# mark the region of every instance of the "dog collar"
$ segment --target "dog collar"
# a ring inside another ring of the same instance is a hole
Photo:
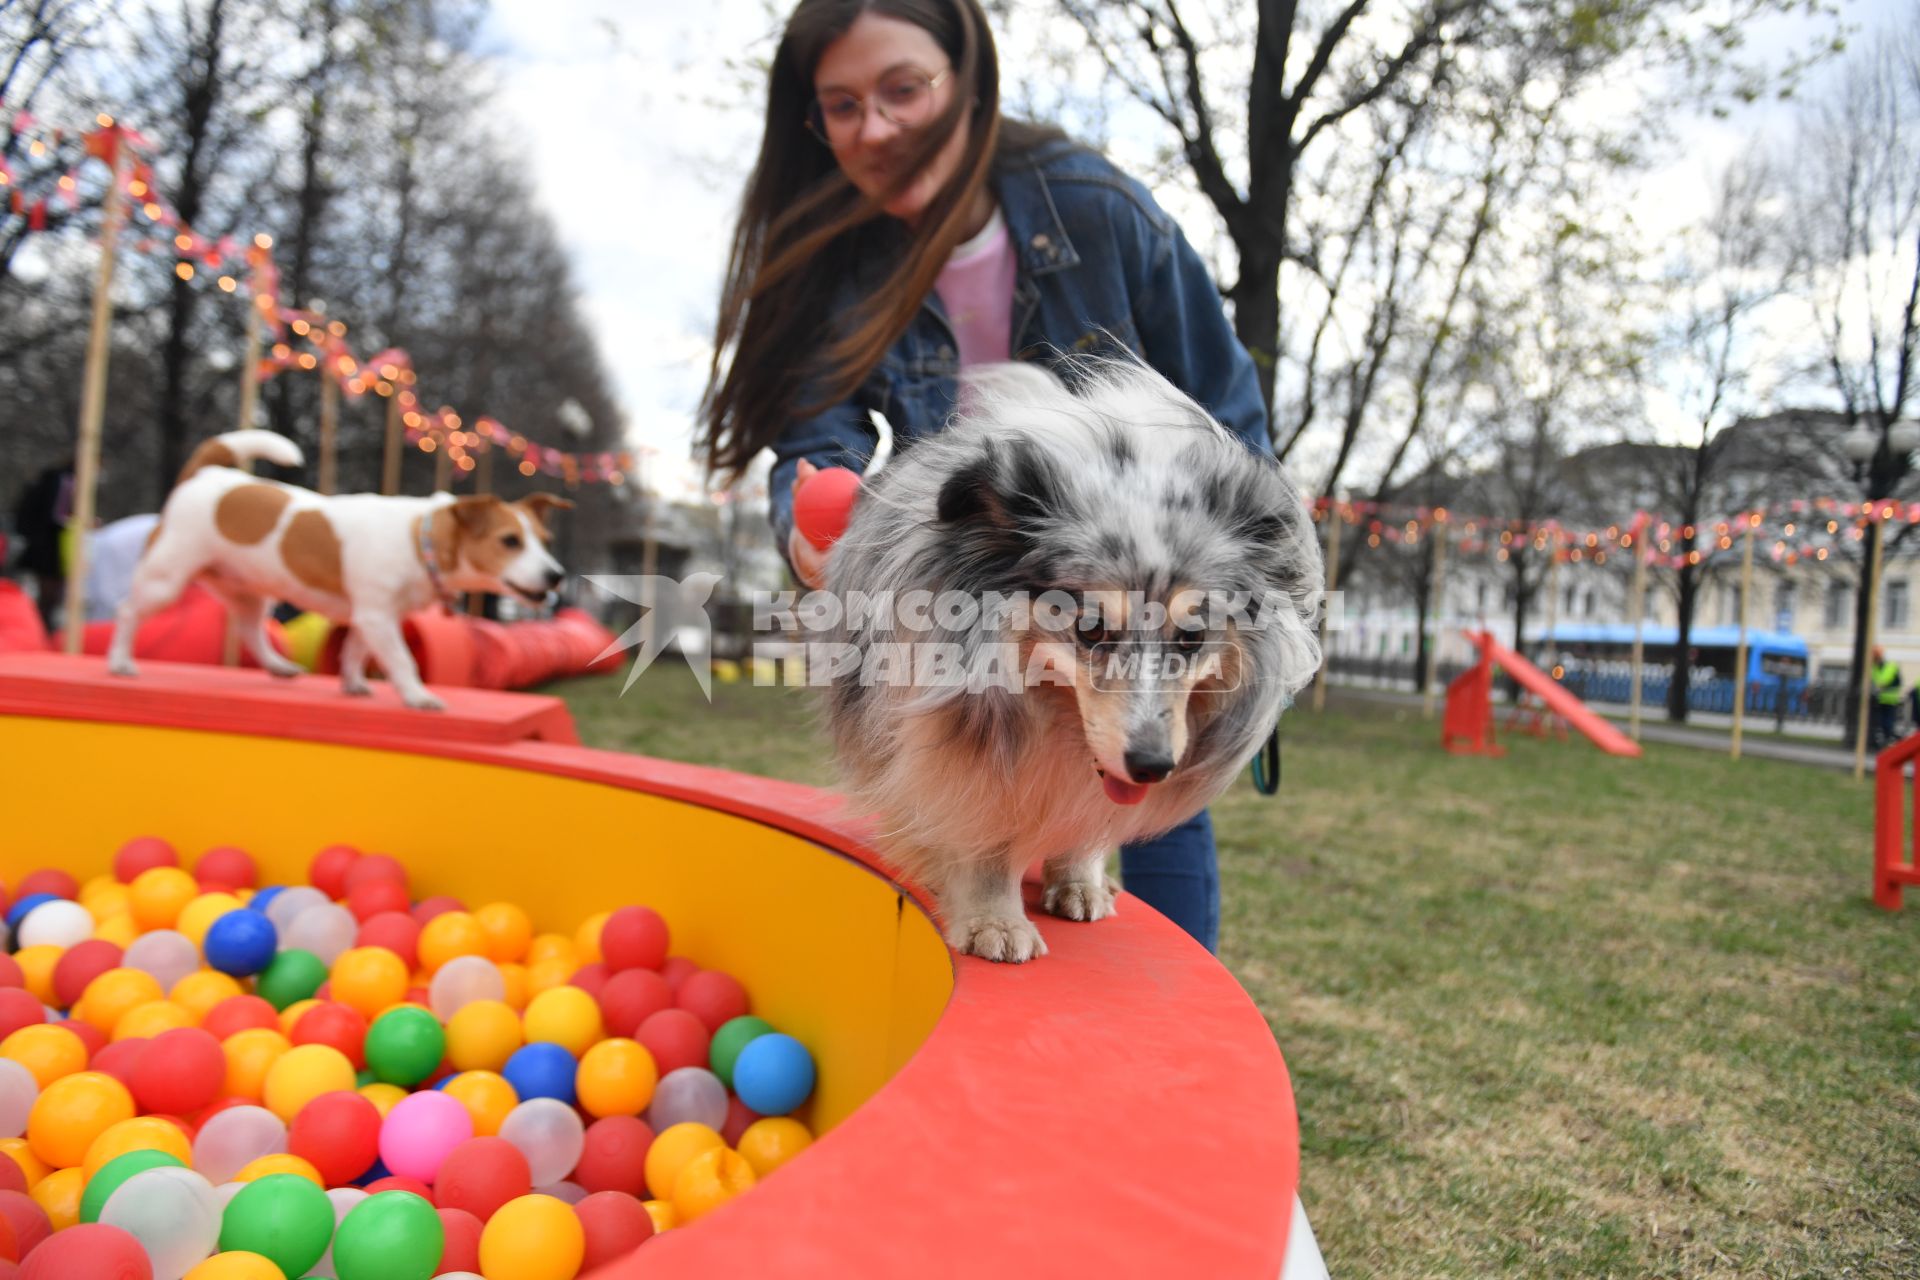
[[[438,563],[437,555],[430,531],[432,512],[420,517],[418,524],[418,554],[444,613],[451,615],[454,611],[454,597],[446,584]]]

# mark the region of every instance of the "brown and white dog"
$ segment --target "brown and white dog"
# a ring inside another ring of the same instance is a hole
[[[342,685],[348,695],[367,695],[366,662],[371,654],[410,708],[438,710],[445,704],[425,687],[403,638],[401,618],[460,592],[493,592],[538,604],[563,578],[563,569],[547,550],[549,509],[572,507],[567,500],[540,493],[510,504],[496,497],[398,497],[364,494],[329,496],[247,474],[234,464],[261,458],[281,466],[300,466],[303,455],[290,440],[260,429],[224,433],[203,443],[184,467],[134,575],[131,591],[119,609],[108,665],[114,675],[135,676],[132,646],[140,621],[171,603],[196,578],[227,601],[242,642],[264,669],[277,676],[294,676],[303,670],[271,648],[264,628],[272,602],[284,600],[352,627],[342,650]]]

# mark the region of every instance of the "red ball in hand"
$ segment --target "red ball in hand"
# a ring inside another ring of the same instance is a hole
[[[845,467],[822,468],[800,486],[794,497],[794,524],[805,539],[817,549],[825,550],[843,534],[861,485],[861,476]]]

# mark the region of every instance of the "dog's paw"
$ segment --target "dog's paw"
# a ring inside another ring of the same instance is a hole
[[[362,680],[355,682],[343,681],[341,688],[344,695],[351,697],[370,697],[373,691],[370,684]]]
[[[306,674],[305,669],[293,662],[276,654],[268,654],[269,660],[262,662],[265,668],[272,677],[283,679],[291,679]]]
[[[1037,928],[1024,917],[1008,918],[982,915],[955,922],[946,932],[946,939],[956,950],[995,962],[1022,963],[1046,954],[1048,949]]]
[[[1090,879],[1075,879],[1048,883],[1044,890],[1042,905],[1048,914],[1068,920],[1088,922],[1107,918],[1115,913],[1115,886],[1101,873]]]
[[[110,659],[108,663],[108,669],[111,675],[126,678],[134,678],[138,676],[138,670],[136,665],[131,659],[119,660]]]
[[[442,711],[446,710],[446,704],[441,698],[422,689],[420,693],[403,697],[403,700],[408,707],[418,710],[429,711]]]

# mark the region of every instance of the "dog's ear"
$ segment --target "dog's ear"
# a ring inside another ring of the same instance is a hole
[[[943,524],[954,525],[981,523],[1003,528],[1010,526],[1006,508],[996,488],[998,469],[994,456],[985,454],[954,471],[940,487],[936,507],[938,518]]]
[[[491,495],[482,495],[459,498],[449,508],[460,533],[467,536],[477,536],[484,532],[495,511],[504,505],[498,497]]]
[[[548,510],[573,510],[576,504],[567,498],[542,492],[528,495],[520,500],[520,504],[528,509],[535,518],[544,522]]]

